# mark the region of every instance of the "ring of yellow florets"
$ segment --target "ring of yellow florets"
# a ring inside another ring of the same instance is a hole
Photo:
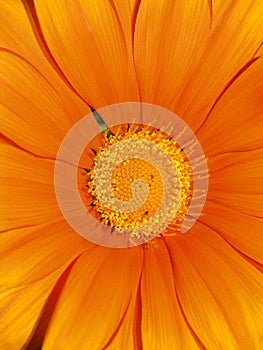
[[[83,172],[85,181],[84,190],[87,206],[90,213],[99,221],[106,225],[110,226],[112,230],[135,229],[135,235],[137,238],[140,233],[139,227],[146,222],[155,218],[158,223],[157,211],[161,204],[163,197],[163,179],[159,172],[151,162],[137,157],[127,159],[118,163],[112,172],[110,181],[111,185],[112,196],[107,195],[107,199],[103,204],[100,199],[103,194],[104,185],[102,176],[100,179],[100,196],[98,196],[98,179],[96,183],[96,167],[103,156],[112,146],[125,140],[136,140],[139,145],[143,146],[145,141],[153,143],[163,152],[167,155],[176,169],[178,174],[180,185],[180,196],[178,203],[176,214],[171,222],[162,232],[163,235],[172,235],[179,231],[183,222],[191,202],[193,187],[193,175],[191,166],[183,150],[174,139],[162,131],[153,127],[136,124],[123,124],[112,128],[104,133],[99,134],[99,146],[95,149],[91,147],[93,158],[93,165],[88,169]],[[107,203],[111,203],[111,196],[125,204],[124,206],[125,210],[112,210]],[[136,199],[133,192],[135,184],[136,186],[135,193],[137,193]],[[166,213],[172,212],[168,207]],[[140,203],[140,198],[144,199]]]

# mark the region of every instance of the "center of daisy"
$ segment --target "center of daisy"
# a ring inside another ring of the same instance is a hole
[[[113,195],[123,203],[128,203],[126,210],[128,212],[133,212],[134,215],[138,215],[138,219],[143,218],[145,214],[149,217],[153,216],[156,212],[161,203],[163,188],[161,176],[155,167],[144,159],[132,158],[122,162],[118,165],[117,165],[112,174],[111,183]],[[137,206],[140,210],[135,210]]]
[[[159,106],[140,102],[127,102],[104,107],[85,116],[73,126],[63,140],[56,158],[54,173],[55,192],[59,207],[65,219],[77,234],[93,243],[112,248],[127,248],[143,244],[151,246],[155,238],[187,233],[201,214],[206,199],[208,188],[208,171],[206,157],[196,136],[187,124],[172,112]]]
[[[191,166],[184,152],[174,139],[162,131],[153,127],[139,124],[122,124],[113,127],[105,132],[99,134],[91,141],[86,150],[92,161],[82,174],[83,191],[82,196],[91,215],[104,224],[110,226],[112,230],[122,232],[130,230],[131,237],[148,237],[158,234],[173,234],[179,231],[191,201],[193,186],[193,179]]]

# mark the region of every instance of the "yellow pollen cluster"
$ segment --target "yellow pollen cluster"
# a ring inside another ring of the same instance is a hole
[[[165,154],[177,172],[178,176],[178,195],[178,206],[175,215],[168,226],[162,231],[162,235],[172,235],[179,231],[191,201],[193,186],[193,176],[191,166],[184,152],[174,139],[162,131],[153,127],[137,124],[123,124],[118,126],[114,126],[103,135],[102,143],[96,150],[92,150],[94,155],[93,166],[88,172],[85,172],[85,194],[88,201],[87,206],[91,214],[98,220],[104,224],[110,226],[112,230],[121,230],[129,228],[138,228],[143,224],[150,220],[155,221],[157,226],[159,219],[158,215],[166,215],[174,209],[170,203],[171,208],[167,208],[165,213],[157,214],[163,199],[165,182],[169,182],[170,171],[167,167],[167,162],[160,165],[156,166],[150,161],[138,155],[138,149],[136,156],[125,159],[125,152],[127,152],[127,147],[119,147],[117,157],[113,154],[108,162],[116,165],[113,169],[110,179],[103,178],[103,175],[96,181],[96,167],[99,168],[99,162],[107,152],[114,148],[118,143],[125,145],[123,141],[136,140],[136,147],[140,146],[142,150],[143,155],[147,146],[146,140],[149,144],[153,144],[157,155],[151,155],[152,159],[157,159],[160,154]],[[103,204],[99,197],[98,187],[104,190],[107,181],[109,181],[111,189],[111,195],[107,195]],[[113,209],[116,202],[121,203],[120,207],[125,209]],[[138,238],[138,231],[137,229],[136,235]],[[149,234],[155,233],[152,230]],[[143,235],[147,235],[144,231]]]
[[[122,218],[126,220],[123,227],[133,227],[135,222],[136,226],[144,220],[147,220],[155,214],[162,201],[162,193],[163,189],[162,180],[159,173],[151,164],[144,160],[133,158],[125,161],[118,165],[113,172],[111,182],[114,195],[121,201],[128,201],[132,199],[133,195],[131,190],[133,182],[139,179],[148,185],[148,195],[144,204],[137,210],[132,212],[132,216],[127,214]],[[143,192],[145,187],[138,185],[138,190],[139,194]],[[115,225],[118,225],[117,221]]]

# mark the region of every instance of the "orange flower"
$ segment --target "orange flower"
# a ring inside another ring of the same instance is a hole
[[[7,350],[26,349],[133,349],[159,350],[182,349],[261,349],[263,345],[263,250],[262,231],[263,102],[262,32],[263,4],[261,0],[176,0],[69,0],[8,0],[0,2],[1,30],[1,157],[1,276],[0,347]],[[180,116],[195,133],[208,159],[209,177],[209,191],[203,214],[186,234],[157,238],[152,244],[126,249],[112,249],[89,242],[72,230],[59,210],[54,190],[54,165],[61,142],[75,123],[93,109],[128,101],[139,101],[161,106]]]

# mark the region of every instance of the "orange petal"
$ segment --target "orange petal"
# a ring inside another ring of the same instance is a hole
[[[206,281],[201,278],[199,272],[191,263],[188,256],[175,240],[175,244],[169,244],[169,248],[171,252],[172,259],[174,267],[174,273],[175,287],[178,294],[178,298],[187,321],[190,325],[204,348],[209,349],[234,349],[236,345],[234,336],[225,317],[221,307],[216,301],[214,296],[207,286]]]
[[[262,264],[263,264],[263,247],[262,234],[263,220],[259,218],[250,216],[225,207],[222,205],[207,201],[204,210],[204,215],[198,220],[200,221],[213,229],[220,234],[223,238],[237,249],[249,257]]]
[[[261,325],[263,310],[263,281],[262,274],[258,271],[237,253],[217,234],[212,230],[198,222],[189,233],[174,240],[169,244],[173,258],[175,269],[175,281],[182,306],[190,323],[208,349],[214,349],[218,347],[228,349],[234,348],[251,349],[259,349],[263,334]],[[223,315],[224,323],[228,325],[230,331],[234,336],[235,341],[232,347],[224,337],[224,333],[216,339],[217,331],[221,327],[220,323]],[[221,317],[212,314],[215,308],[219,310]],[[206,336],[200,335],[206,332]]]
[[[7,137],[0,133],[0,144],[3,144],[11,146],[16,147],[16,144],[9,139]]]
[[[262,57],[263,55],[263,41],[262,43],[256,52],[255,55],[256,56]]]
[[[0,294],[0,302],[1,306],[0,311],[0,339],[1,349],[5,350],[16,349],[22,349],[26,342],[28,341],[41,314],[42,309],[58,278],[62,274],[63,270],[62,269],[54,272],[53,274],[46,276],[42,279],[31,284],[9,290]]]
[[[128,54],[127,58],[128,62],[128,70],[126,79],[129,81],[129,86],[133,86],[136,87],[136,93],[132,96],[133,98],[126,99],[134,102],[139,100],[139,92],[138,83],[137,79],[134,65],[133,52],[134,30],[136,19],[138,9],[140,5],[140,0],[125,0],[127,1],[119,0],[112,0],[111,3],[113,7],[114,11],[116,11],[117,20],[120,22],[126,43],[126,47]]]
[[[107,347],[119,330],[122,321],[125,317],[136,296],[142,265],[142,252],[141,248],[121,249],[112,250],[107,248],[98,247],[87,254],[83,254],[78,260],[73,268],[57,305],[45,339],[43,349],[50,349],[54,348],[59,344],[61,348],[74,349],[102,349]],[[130,349],[130,337],[133,329],[122,329],[122,335],[127,341]],[[129,313],[130,321],[125,325],[133,323],[133,314]]]
[[[125,314],[120,318],[118,326],[116,330],[109,339],[106,345],[105,344],[105,349],[109,350],[122,349],[129,350],[133,350],[137,348],[138,341],[140,342],[134,333],[134,327],[135,329],[134,320],[134,315],[136,311],[136,307],[137,307],[135,298],[130,301],[129,305],[125,311]]]
[[[262,206],[263,200],[263,194],[247,193],[241,193],[223,192],[222,190],[218,190],[210,189],[208,200],[214,202],[241,213],[250,215],[259,218],[263,218],[263,210]]]
[[[207,1],[200,0],[180,1],[166,0],[168,1],[146,0],[141,2],[136,22],[134,44],[134,55],[136,71],[138,76],[142,101],[157,104],[167,108],[173,110],[179,93],[188,81],[194,69],[197,65],[206,45],[209,35],[211,18],[210,17],[210,9]]]
[[[129,0],[125,1],[119,0],[113,0],[118,16],[120,22],[122,26],[128,44],[131,45],[133,40],[133,36],[135,16],[137,12],[140,5],[140,1],[136,0]]]
[[[128,55],[125,39],[114,9],[110,3],[103,0],[99,0],[95,2],[92,0],[83,0],[79,2],[71,2],[67,4],[63,1],[49,1],[41,0],[36,2],[36,11],[47,43],[54,57],[69,80],[74,87],[88,103],[92,105],[96,109],[105,105],[137,99],[137,87],[126,78],[129,70]]]
[[[45,223],[61,216],[55,196],[53,181],[54,176],[53,174],[54,162],[41,159],[29,155],[24,152],[7,145],[0,145],[0,151],[2,162],[0,180],[2,187],[0,195],[1,199],[0,213],[2,217],[1,220],[0,230],[6,230],[20,227]]]
[[[21,0],[13,0],[1,2],[0,7],[1,33],[0,42],[0,46],[22,57],[36,68],[62,97],[64,110],[67,113],[70,120],[76,121],[80,118],[89,113],[89,108],[72,90],[62,78],[54,65],[51,58],[44,45],[39,41],[39,37],[35,37],[36,32],[33,31],[31,24]],[[25,5],[29,4],[30,1],[26,1]],[[33,25],[34,31],[37,27]]]
[[[1,73],[1,83],[3,88],[0,99],[2,120],[1,121],[3,134],[22,147],[32,152],[48,157],[55,157],[58,149],[63,138],[73,123],[67,116],[62,97],[42,75],[30,64],[15,55],[8,52],[2,51],[0,57]]]
[[[213,28],[210,39],[195,75],[191,79],[181,95],[177,108],[177,114],[184,117],[187,122],[191,122],[191,126],[194,132],[199,128],[214,103],[230,81],[244,65],[253,58],[262,41],[262,30],[263,2],[260,0],[236,1],[228,0],[219,0],[213,2]],[[252,82],[247,83],[252,86]],[[199,18],[199,16],[194,17]]]
[[[142,312],[141,323],[142,345],[143,349],[195,349],[200,349],[191,331],[188,327],[181,312],[178,302],[173,281],[173,273],[169,253],[166,246],[162,241],[158,240],[155,247],[145,251],[145,258],[141,284],[141,308]]]
[[[197,135],[204,148],[205,153],[208,157],[230,151],[235,151],[252,150],[258,148],[263,147],[263,124],[262,120],[263,112],[263,58],[259,58],[253,63],[240,75],[219,100],[205,121]]]
[[[234,152],[210,158],[208,161],[208,166],[210,170],[209,189],[208,199],[246,214],[263,217],[263,209],[262,205],[263,199],[263,184],[262,180],[263,176],[263,148],[256,151],[246,152]]]
[[[52,273],[66,263],[71,261],[82,252],[93,245],[81,237],[71,229],[64,219],[64,217],[56,221],[34,227],[24,228],[12,230],[1,234],[1,267],[0,280],[1,290],[5,290],[34,282]]]

